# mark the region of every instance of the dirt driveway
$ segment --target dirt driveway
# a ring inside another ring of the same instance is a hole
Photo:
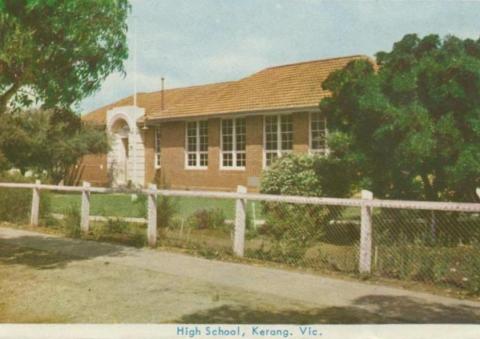
[[[312,323],[480,323],[480,303],[466,301],[358,282],[347,281],[250,265],[207,260],[186,255],[145,249],[138,249],[90,241],[72,240],[9,228],[0,228],[0,322],[12,322],[133,323]]]

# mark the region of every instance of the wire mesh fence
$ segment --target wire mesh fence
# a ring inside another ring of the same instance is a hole
[[[140,246],[155,245],[192,251],[207,257],[218,257],[234,255],[289,265],[303,269],[352,273],[363,273],[390,279],[416,281],[437,286],[459,289],[480,295],[480,204],[444,203],[358,199],[342,199],[295,197],[239,193],[176,191],[150,189],[122,192],[100,188],[41,186],[25,184],[21,187],[11,184],[0,183],[0,220],[21,223],[32,222],[36,189],[39,193],[39,218],[49,224],[49,215],[57,215],[49,226],[56,227],[68,236]],[[152,230],[155,235],[152,242]]]
[[[234,201],[230,199],[215,199],[192,197],[176,197],[160,196],[157,201],[157,215],[158,241],[161,246],[174,247],[194,251],[208,257],[215,257],[232,254],[233,221],[235,214],[235,210]]]
[[[331,205],[326,206],[307,204],[296,204],[277,202],[263,202],[262,209],[265,220],[258,225],[248,223],[246,241],[246,256],[249,257],[313,269],[328,269],[346,272],[356,272],[358,265],[358,260],[360,228],[360,209],[356,207],[335,206]]]
[[[373,226],[373,274],[383,277],[404,280],[409,280],[464,289],[474,293],[480,293],[480,213],[433,210],[420,210],[381,208],[374,211]]]

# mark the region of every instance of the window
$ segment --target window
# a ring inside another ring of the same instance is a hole
[[[235,119],[230,119],[222,120],[221,127],[221,139],[222,143],[221,164],[223,168],[244,168],[246,164],[246,122],[245,118],[239,118]]]
[[[155,129],[155,166],[156,168],[160,168],[161,166],[161,148],[160,144],[161,140],[160,128],[158,127],[156,128]]]
[[[311,113],[310,118],[310,148],[311,152],[315,154],[326,155],[327,151],[327,135],[326,120],[324,116],[320,113]]]
[[[264,147],[265,151],[265,165],[269,167],[273,161],[284,154],[291,152],[293,147],[293,130],[292,115],[278,115],[276,116],[265,116],[265,123],[264,131],[265,139],[265,143]]]
[[[186,141],[187,145],[186,150],[186,168],[204,168],[208,167],[208,121],[191,121],[187,122],[186,129]]]

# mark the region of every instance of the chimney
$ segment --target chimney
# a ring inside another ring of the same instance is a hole
[[[165,107],[164,92],[164,80],[165,80],[163,76],[161,79],[161,110],[163,111]]]

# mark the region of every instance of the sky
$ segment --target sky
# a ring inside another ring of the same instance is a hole
[[[410,32],[422,36],[433,33],[443,36],[452,34],[462,38],[480,38],[480,1],[384,1],[258,0],[131,0],[132,9],[128,22],[129,27],[128,38],[130,56],[125,62],[126,76],[119,73],[111,74],[104,82],[100,90],[80,103],[79,110],[84,113],[132,94],[134,90],[134,74],[136,73],[138,93],[159,90],[161,85],[161,76],[165,77],[165,87],[170,88],[240,79],[266,67],[311,60],[357,54],[373,56],[379,51],[389,51],[394,43]],[[135,73],[133,48],[135,35],[137,39],[137,65]]]

